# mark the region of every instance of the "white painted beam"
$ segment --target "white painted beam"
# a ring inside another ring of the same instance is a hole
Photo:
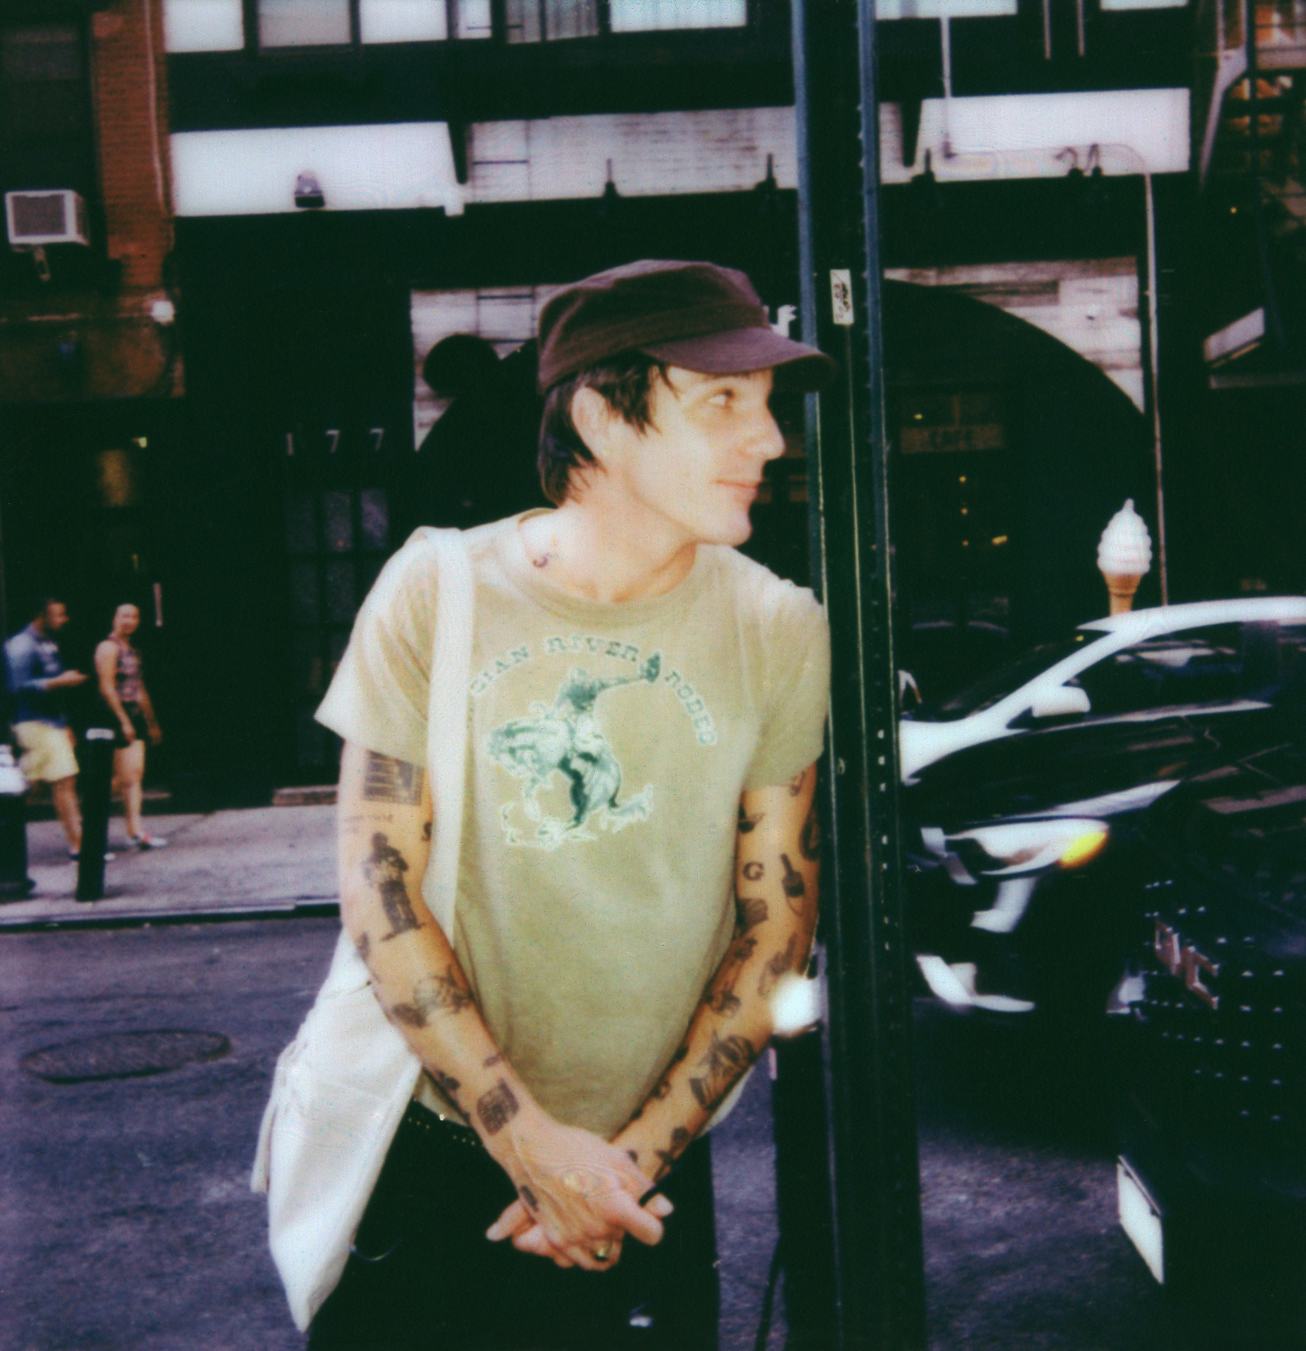
[[[176,133],[171,137],[174,209],[178,217],[294,213],[294,192],[297,176],[311,173],[321,186],[328,210],[386,210],[441,207],[451,214],[461,214],[465,197],[456,179],[448,127],[443,122],[332,127],[310,127]]]

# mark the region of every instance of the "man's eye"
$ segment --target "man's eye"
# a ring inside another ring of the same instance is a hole
[[[735,391],[727,389],[718,391],[714,393],[709,397],[708,402],[713,405],[719,407],[727,407],[731,405],[735,398]]]

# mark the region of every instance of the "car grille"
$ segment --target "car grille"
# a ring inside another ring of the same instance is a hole
[[[1160,879],[1146,886],[1148,931],[1143,950],[1144,996],[1135,1009],[1137,1058],[1132,1073],[1134,1091],[1154,1116],[1162,1117],[1188,1139],[1225,1147],[1266,1163],[1301,1149],[1306,1130],[1303,1114],[1303,1035],[1306,1025],[1302,996],[1302,965],[1274,955],[1256,924],[1255,907],[1181,895],[1171,879]]]

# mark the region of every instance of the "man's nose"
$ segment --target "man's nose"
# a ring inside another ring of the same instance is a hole
[[[780,457],[785,451],[785,441],[775,418],[768,407],[759,413],[757,428],[749,442],[752,453],[767,461]]]

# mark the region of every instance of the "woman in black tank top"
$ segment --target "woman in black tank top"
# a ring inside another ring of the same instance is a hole
[[[156,746],[163,737],[144,682],[142,657],[131,640],[140,623],[140,611],[134,603],[122,603],[115,610],[111,634],[96,647],[95,662],[101,697],[118,726],[114,759],[115,786],[123,799],[125,823],[129,846],[145,850],[164,846],[167,841],[145,833],[142,818],[142,790],[147,739]]]

